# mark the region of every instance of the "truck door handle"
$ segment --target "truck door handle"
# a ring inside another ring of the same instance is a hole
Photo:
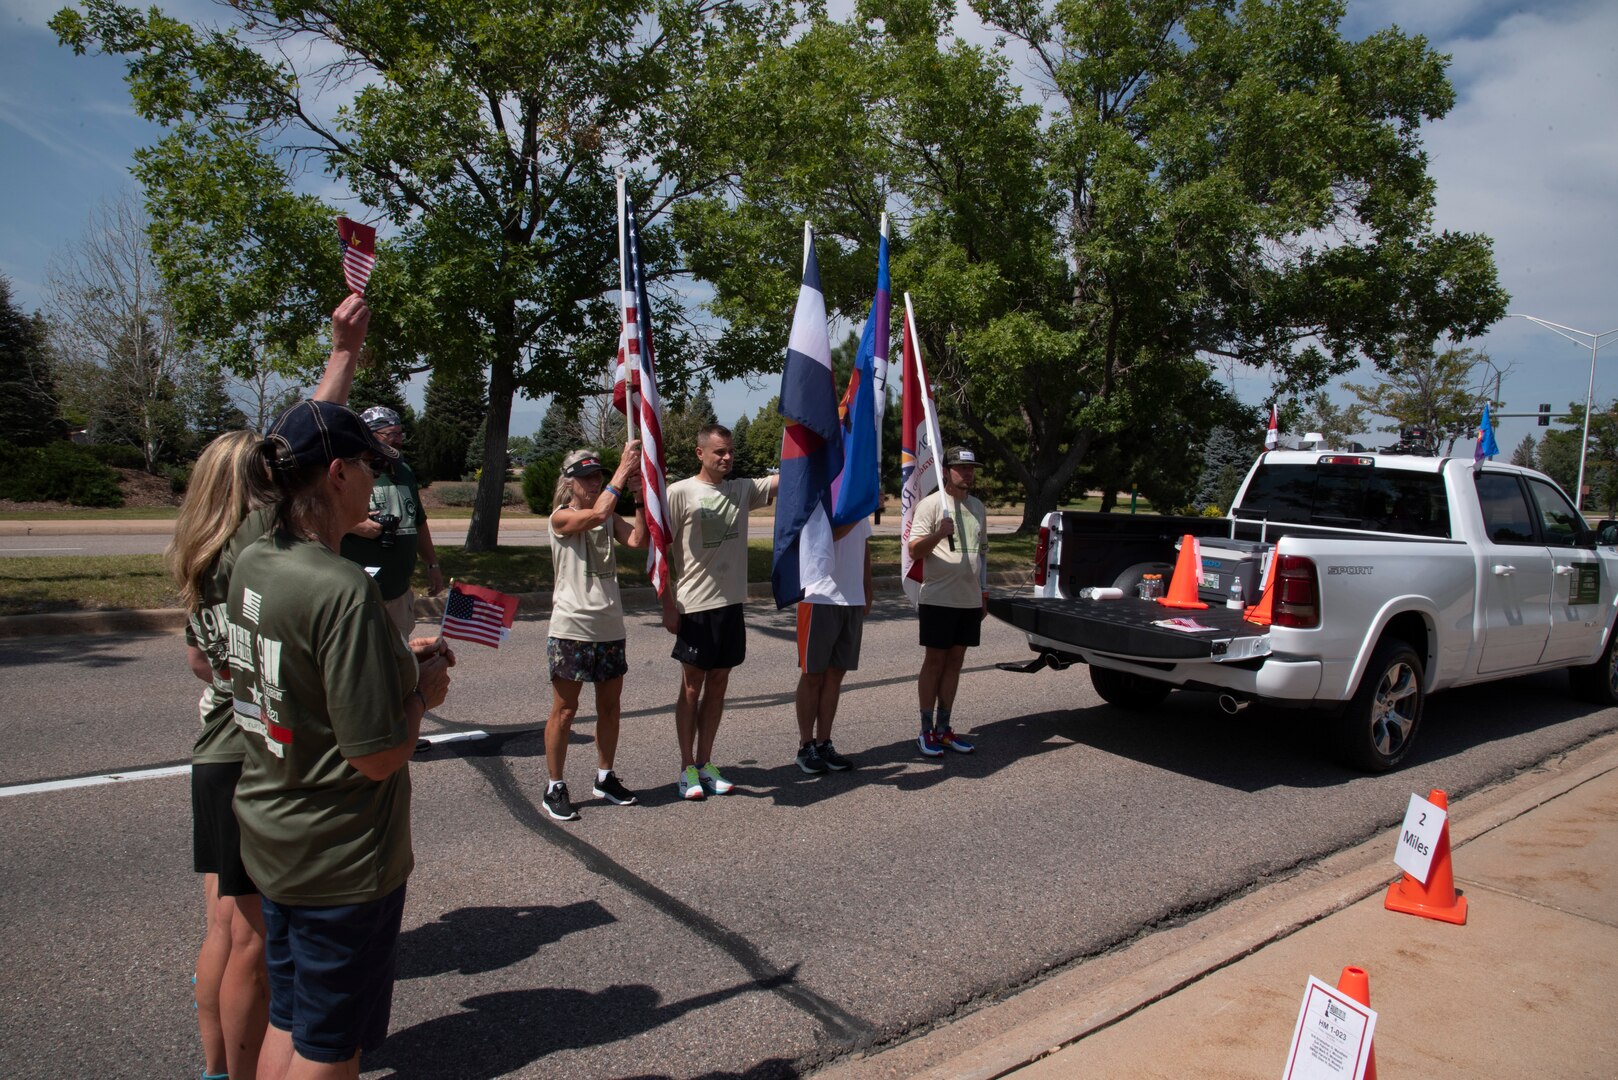
[[[1515,566],[1502,564],[1495,564],[1492,569],[1495,576],[1510,576],[1514,574],[1516,570]]]
[[[1575,569],[1570,565],[1562,565],[1560,564],[1555,566],[1555,573],[1559,576],[1566,576],[1572,574]]]

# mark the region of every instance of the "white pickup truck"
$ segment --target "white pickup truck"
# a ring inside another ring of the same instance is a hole
[[[1343,758],[1358,768],[1378,772],[1397,767],[1414,744],[1428,693],[1553,668],[1568,668],[1574,693],[1601,704],[1618,704],[1618,660],[1612,631],[1618,591],[1618,559],[1612,522],[1592,531],[1554,481],[1529,469],[1468,459],[1328,451],[1276,451],[1259,457],[1225,519],[1056,512],[1044,519],[1036,552],[1034,596],[990,599],[989,612],[1027,632],[1034,659],[1005,667],[1028,671],[1086,662],[1097,694],[1113,705],[1149,710],[1176,688],[1215,692],[1221,708],[1234,714],[1254,701],[1326,711]],[[1199,536],[1201,610],[1175,610],[1136,595],[1148,574],[1174,575],[1177,543],[1186,534]],[[1273,622],[1261,626],[1247,616],[1265,588],[1272,589]],[[1079,595],[1087,587],[1123,590],[1122,598],[1092,599]],[[1237,580],[1245,584],[1244,609],[1229,598]]]

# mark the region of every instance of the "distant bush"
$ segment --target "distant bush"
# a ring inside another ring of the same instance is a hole
[[[144,469],[146,464],[144,453],[140,448],[124,443],[97,443],[83,447],[98,461],[113,468]]]
[[[524,469],[522,475],[522,490],[524,499],[531,511],[537,515],[547,516],[551,513],[555,490],[560,473],[560,464],[564,454],[554,453],[534,459]]]
[[[174,494],[183,495],[187,489],[192,469],[192,463],[159,466],[159,473],[167,479]]]
[[[25,502],[56,501],[91,507],[118,507],[124,503],[116,472],[100,461],[88,448],[59,440],[36,448],[19,448],[0,441],[0,497]]]
[[[477,485],[469,483],[438,482],[433,489],[442,505],[453,507],[471,507],[475,504]],[[514,506],[517,502],[517,495],[508,486],[502,489],[502,506]]]

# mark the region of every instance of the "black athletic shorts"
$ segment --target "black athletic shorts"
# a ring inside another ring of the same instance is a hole
[[[923,647],[944,649],[960,646],[979,646],[983,614],[982,607],[960,608],[921,604],[919,608],[919,641]]]
[[[198,873],[213,873],[218,875],[219,894],[223,896],[256,895],[258,891],[242,863],[240,852],[240,832],[233,808],[233,795],[243,767],[238,763],[194,764],[191,771],[194,870]]]
[[[671,654],[678,662],[704,670],[729,669],[740,665],[746,657],[746,632],[742,604],[736,604],[721,608],[681,614],[676,641]]]

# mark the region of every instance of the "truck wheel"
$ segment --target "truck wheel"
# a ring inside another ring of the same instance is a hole
[[[1339,748],[1343,760],[1350,766],[1367,772],[1385,772],[1398,766],[1412,748],[1424,709],[1423,664],[1417,652],[1404,640],[1386,639],[1378,644],[1358,688],[1340,717],[1337,729]]]
[[[1596,663],[1568,668],[1570,687],[1576,698],[1605,706],[1618,705],[1618,650],[1614,650],[1618,642],[1618,628],[1609,633],[1607,645]]]
[[[1089,669],[1092,684],[1098,695],[1107,703],[1132,711],[1143,711],[1159,705],[1174,688],[1169,684],[1138,675],[1097,666],[1092,664]]]

